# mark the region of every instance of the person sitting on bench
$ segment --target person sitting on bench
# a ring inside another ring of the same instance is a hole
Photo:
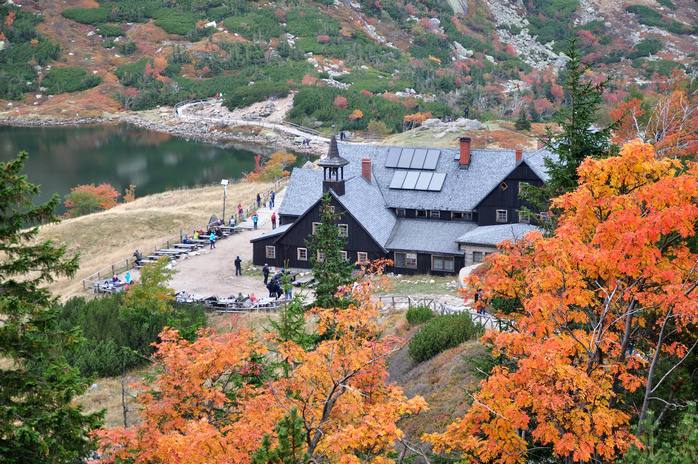
[[[142,261],[142,257],[141,253],[137,250],[136,250],[133,255],[135,258],[135,262],[134,260],[135,265],[136,265],[140,266]]]

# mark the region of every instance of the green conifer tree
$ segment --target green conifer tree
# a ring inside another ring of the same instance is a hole
[[[525,108],[522,106],[519,112],[519,115],[515,123],[515,128],[520,131],[523,130],[530,130],[531,126],[531,122],[528,120]]]
[[[86,391],[87,381],[65,362],[62,352],[79,342],[79,335],[76,330],[62,331],[58,329],[57,319],[59,311],[57,302],[43,285],[52,282],[55,276],[73,276],[78,268],[78,256],[66,257],[66,247],[55,248],[51,242],[35,243],[39,224],[59,222],[53,214],[59,198],[55,196],[48,202],[38,206],[33,204],[33,197],[39,193],[38,187],[30,183],[21,173],[28,156],[22,151],[15,160],[0,164],[0,270],[0,356],[6,361],[0,369],[0,463],[58,463],[77,462],[85,458],[90,450],[90,442],[87,433],[99,425],[101,414],[83,415],[81,407],[72,404],[74,397]]]
[[[298,416],[297,408],[294,406],[289,413],[284,416],[274,428],[277,435],[277,446],[272,448],[271,438],[269,434],[264,435],[260,449],[257,450],[252,457],[252,464],[303,464],[311,462],[310,456],[305,450],[307,447],[306,442],[307,434],[304,428],[304,424],[303,419]]]
[[[607,85],[607,80],[596,83],[584,78],[585,73],[594,66],[593,62],[584,64],[576,46],[577,39],[572,39],[566,52],[568,58],[567,71],[563,86],[566,94],[565,104],[558,110],[552,120],[562,130],[554,132],[550,126],[546,128],[546,137],[542,140],[547,149],[554,154],[555,159],[545,159],[545,168],[550,177],[542,187],[538,187],[523,185],[521,198],[533,207],[525,208],[521,211],[530,216],[534,216],[532,209],[539,211],[548,211],[550,207],[550,200],[575,189],[578,184],[577,168],[586,157],[601,158],[618,152],[618,147],[610,143],[611,132],[618,123],[612,122],[607,127],[597,128],[597,112],[603,103],[603,93]],[[537,222],[550,233],[556,227],[555,214],[550,221]]]
[[[321,201],[321,224],[316,228],[316,232],[306,244],[311,252],[311,262],[313,266],[313,274],[316,283],[315,287],[316,305],[327,308],[341,306],[344,299],[335,296],[339,288],[352,282],[353,263],[347,260],[342,260],[341,253],[346,243],[346,238],[341,236],[339,227],[335,222],[341,218],[342,213],[332,213],[330,207],[331,196],[326,192]],[[318,260],[318,252],[322,254],[323,258]]]

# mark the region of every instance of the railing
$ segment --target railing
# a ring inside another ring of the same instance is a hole
[[[440,314],[450,314],[462,312],[460,308],[453,308],[434,298],[405,295],[388,295],[375,297],[385,305],[388,305],[394,309],[399,305],[406,305],[410,308],[416,306],[425,306]],[[501,319],[489,314],[474,313],[473,311],[468,310],[474,323],[483,325],[483,327],[494,329],[501,331],[512,331],[514,323],[505,319]]]
[[[83,290],[91,290],[106,277],[112,277],[117,274],[133,269],[133,257],[114,263],[83,279]],[[208,222],[205,226],[196,228],[186,233],[180,231],[180,235],[171,238],[141,252],[144,257],[163,248],[170,248],[170,244],[181,243],[184,235],[192,236],[196,230],[203,230],[209,228]],[[262,196],[268,200],[271,190],[277,191],[288,183],[289,177],[278,178],[273,186],[267,189]],[[251,212],[257,209],[257,205],[256,200],[243,209],[243,214]],[[235,216],[239,219],[239,215],[236,211]],[[220,219],[225,222],[225,218]],[[246,217],[250,217],[248,213]]]

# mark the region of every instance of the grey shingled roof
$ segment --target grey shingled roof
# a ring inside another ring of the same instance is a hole
[[[283,233],[290,228],[294,224],[285,224],[263,234],[250,240],[250,242],[254,242],[260,240],[267,239],[271,237],[277,236]]]
[[[469,222],[453,221],[444,221],[417,219],[398,219],[386,247],[391,250],[398,250],[415,251],[431,253],[439,253],[462,254],[458,247],[456,239],[471,230],[477,228],[477,224]]]
[[[322,195],[323,172],[320,170],[311,170],[295,168],[292,172],[290,180],[278,211],[280,215],[300,216],[318,200]]]
[[[511,240],[523,238],[524,235],[540,228],[529,224],[516,223],[514,224],[506,224],[490,226],[484,226],[478,227],[464,234],[456,239],[457,243],[476,245],[494,246],[499,243],[505,240]]]
[[[351,215],[355,217],[363,226],[379,245],[385,248],[385,246],[395,225],[396,220],[393,212],[386,208],[381,196],[381,194],[376,185],[367,181],[362,175],[348,180],[345,185],[345,194],[337,198]]]

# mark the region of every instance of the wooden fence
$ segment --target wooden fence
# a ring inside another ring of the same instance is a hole
[[[388,295],[375,297],[384,305],[394,309],[400,306],[404,307],[405,305],[409,308],[419,306],[425,306],[442,315],[462,312],[463,310],[459,308],[453,308],[434,298],[405,295]],[[470,310],[468,310],[474,323],[483,325],[484,327],[501,331],[513,331],[513,322],[505,319],[501,319],[489,314],[476,313]]]

